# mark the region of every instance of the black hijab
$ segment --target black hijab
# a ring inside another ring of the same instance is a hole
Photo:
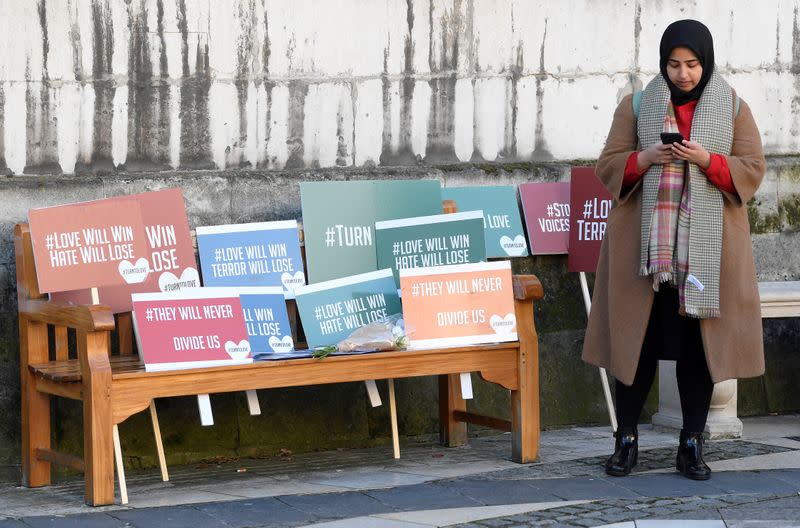
[[[678,106],[700,98],[704,89],[714,70],[714,61],[713,38],[708,28],[699,21],[688,19],[673,22],[665,30],[660,41],[660,71],[670,90],[672,103]],[[701,78],[697,85],[690,92],[684,92],[670,80],[666,69],[668,60],[672,51],[675,47],[685,47],[693,51],[698,58],[703,69]]]

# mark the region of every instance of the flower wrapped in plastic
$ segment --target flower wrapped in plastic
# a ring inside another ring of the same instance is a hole
[[[408,345],[408,339],[401,314],[394,314],[380,320],[369,323],[355,330],[346,338],[335,345],[319,348],[314,351],[314,357],[323,358],[332,353],[351,354],[398,350],[405,349]]]

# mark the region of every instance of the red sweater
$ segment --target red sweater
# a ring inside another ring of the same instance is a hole
[[[710,153],[710,166],[706,169],[702,169],[709,181],[719,189],[736,195],[736,192],[725,155]],[[674,106],[678,129],[685,139],[690,137],[692,119],[697,104],[697,100],[678,106]],[[628,159],[625,169],[623,181],[623,188],[630,188],[641,179],[647,169],[641,172],[637,171],[638,152],[633,152]]]

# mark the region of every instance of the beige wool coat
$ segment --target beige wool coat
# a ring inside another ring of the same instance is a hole
[[[596,164],[596,174],[616,200],[610,214],[597,268],[591,311],[584,342],[582,357],[587,363],[604,367],[618,380],[627,385],[633,383],[654,297],[651,278],[639,276],[642,191],[641,181],[625,195],[621,195],[624,169],[631,152],[648,147],[638,145],[636,121],[632,105],[632,96],[628,95],[618,104],[606,144]],[[701,319],[700,325],[707,363],[714,383],[728,379],[760,376],[764,371],[764,358],[760,306],[746,203],[754,195],[764,176],[765,164],[759,132],[748,105],[740,100],[739,114],[735,117],[732,149],[727,161],[738,196],[724,192],[723,231],[720,270],[720,318]]]

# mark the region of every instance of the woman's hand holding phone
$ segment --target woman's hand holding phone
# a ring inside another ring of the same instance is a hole
[[[694,163],[704,170],[708,168],[711,160],[710,155],[699,143],[685,139],[682,143],[678,143],[671,145],[672,153],[676,159],[685,160]]]
[[[663,164],[671,162],[674,158],[672,145],[666,145],[659,142],[652,145],[638,154],[637,163],[637,169],[641,172],[645,170],[654,164]]]

